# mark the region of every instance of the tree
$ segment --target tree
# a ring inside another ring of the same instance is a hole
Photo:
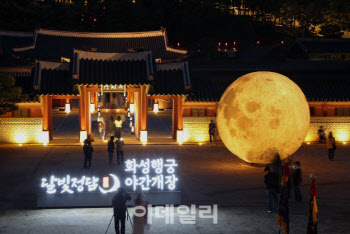
[[[22,90],[20,87],[16,87],[15,84],[15,78],[7,75],[1,74],[0,75],[0,115],[1,115],[14,110],[16,110],[19,108],[16,106],[16,102],[17,103],[24,100],[24,96],[21,95]]]
[[[342,37],[344,33],[341,31],[341,27],[339,25],[333,24],[325,24],[327,25],[322,25],[321,28],[320,34],[327,38],[340,38]]]

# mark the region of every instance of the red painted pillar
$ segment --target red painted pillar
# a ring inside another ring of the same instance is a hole
[[[52,129],[53,129],[52,126],[52,97],[50,96],[48,96],[48,123],[49,139],[52,140],[53,140]]]
[[[86,86],[84,85],[81,86],[81,91],[79,101],[79,115],[80,131],[86,131],[86,124],[85,107],[85,100]]]
[[[173,117],[172,120],[173,120],[172,123],[172,135],[173,139],[176,139],[176,134],[178,122],[178,100],[176,96],[173,100],[172,117]]]

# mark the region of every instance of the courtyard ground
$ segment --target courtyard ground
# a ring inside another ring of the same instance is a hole
[[[125,150],[126,158],[175,158],[178,164],[177,173],[179,180],[177,189],[181,191],[182,204],[210,205],[218,203],[218,224],[214,225],[211,219],[197,219],[196,224],[184,225],[177,223],[179,214],[175,211],[175,224],[164,225],[164,219],[154,219],[149,231],[151,233],[277,233],[276,213],[267,213],[265,190],[263,180],[264,173],[262,167],[254,167],[244,162],[233,155],[222,145],[213,146],[205,145],[126,145]],[[53,173],[81,173],[83,159],[81,146],[45,146],[25,145],[21,147],[14,145],[0,145],[0,205],[1,209],[0,222],[0,233],[104,233],[112,214],[112,208],[46,209],[37,209],[35,200],[37,179],[44,174]],[[350,145],[339,145],[333,162],[328,161],[326,145],[312,144],[303,146],[291,157],[293,161],[301,161],[303,173],[303,183],[301,187],[303,196],[303,202],[299,203],[294,202],[293,197],[290,201],[290,221],[291,233],[305,233],[308,217],[308,192],[310,185],[309,174],[314,172],[317,177],[317,184],[318,194],[317,201],[319,210],[318,219],[319,233],[350,233],[350,176],[349,172],[350,162]],[[100,145],[95,147],[91,172],[108,172],[119,169],[117,165],[108,166],[106,146]],[[127,228],[130,234],[130,223]]]

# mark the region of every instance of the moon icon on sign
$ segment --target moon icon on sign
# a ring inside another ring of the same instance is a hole
[[[109,174],[113,179],[114,180],[114,184],[113,187],[108,190],[106,190],[102,188],[99,186],[100,193],[101,192],[105,194],[106,193],[115,192],[120,186],[120,182],[117,176],[113,175],[114,174]]]

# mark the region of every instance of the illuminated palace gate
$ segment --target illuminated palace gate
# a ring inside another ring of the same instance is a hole
[[[173,114],[172,135],[174,139],[182,138],[183,120],[182,110],[183,106],[183,95],[148,95],[147,92],[148,85],[127,85],[123,84],[119,85],[78,85],[79,94],[75,95],[42,95],[43,115],[43,129],[44,135],[52,141],[52,100],[57,99],[66,99],[66,110],[70,108],[69,99],[79,99],[79,118],[80,142],[83,142],[92,131],[91,126],[91,112],[98,111],[98,107],[102,105],[100,96],[104,93],[114,92],[121,93],[125,93],[126,97],[126,109],[130,112],[129,116],[134,116],[132,130],[137,138],[142,142],[147,142],[148,118],[148,99],[152,100],[153,105],[157,105],[158,100],[163,99],[173,99]]]

